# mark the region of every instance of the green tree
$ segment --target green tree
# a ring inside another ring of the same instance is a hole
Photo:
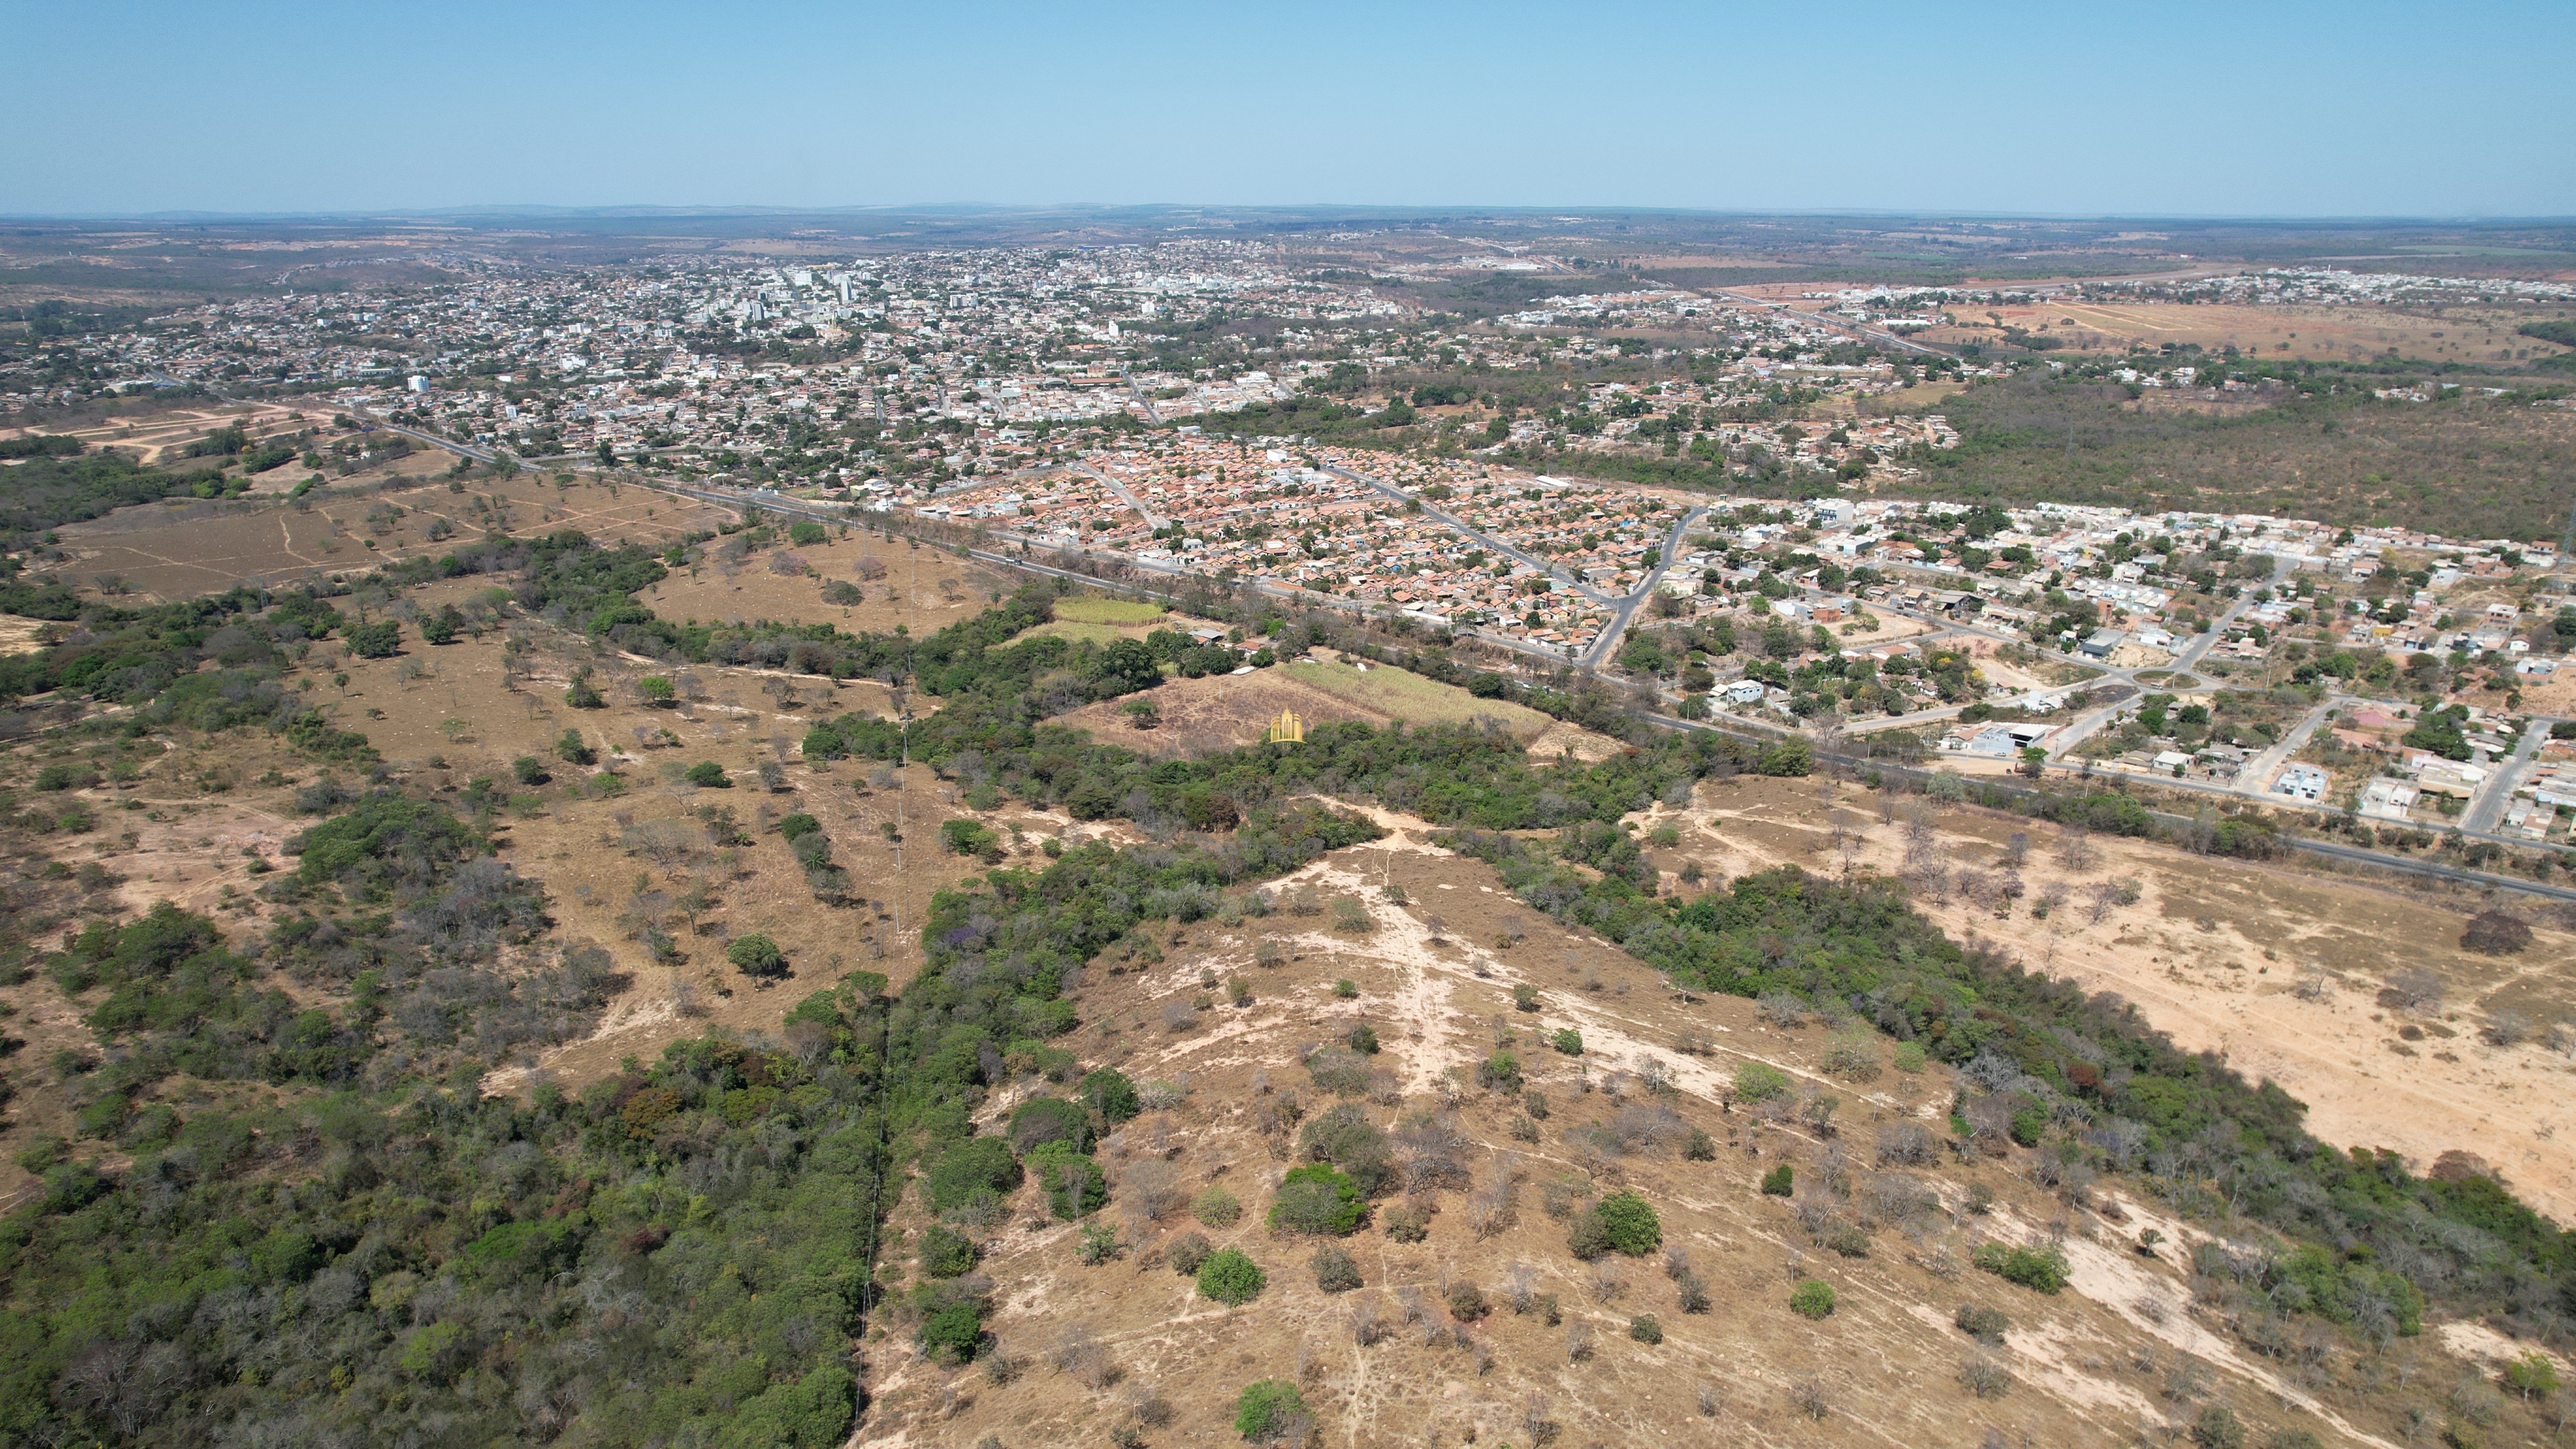
[[[1234,1425],[1241,1438],[1256,1444],[1268,1444],[1302,1437],[1312,1418],[1295,1384],[1282,1380],[1263,1380],[1244,1387],[1238,1398]]]
[[[555,742],[554,749],[559,758],[568,763],[581,766],[590,766],[597,762],[597,753],[586,741],[578,729],[567,728],[560,733]]]
[[[784,974],[786,963],[782,952],[772,939],[761,933],[747,933],[729,942],[726,948],[726,960],[747,974],[762,977]]]
[[[1654,1209],[1643,1197],[1632,1191],[1622,1190],[1606,1196],[1595,1208],[1608,1247],[1629,1256],[1643,1256],[1661,1246],[1662,1237],[1659,1219]]]
[[[702,788],[723,789],[732,787],[732,782],[728,773],[720,764],[709,761],[693,765],[684,776],[689,784]]]
[[[1196,1277],[1197,1290],[1201,1296],[1235,1308],[1257,1297],[1266,1286],[1266,1275],[1251,1258],[1234,1248],[1223,1248],[1211,1254],[1200,1264]]]
[[[345,634],[350,651],[362,658],[374,659],[391,657],[400,651],[401,625],[395,620],[379,620],[350,626]]]

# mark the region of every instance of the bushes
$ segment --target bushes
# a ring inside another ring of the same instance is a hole
[[[1192,1201],[1191,1210],[1194,1217],[1208,1227],[1223,1229],[1232,1225],[1241,1216],[1241,1207],[1236,1198],[1226,1188],[1212,1185],[1199,1193]]]
[[[1660,1345],[1664,1336],[1659,1320],[1652,1314],[1632,1316],[1628,1329],[1628,1336],[1633,1340],[1646,1345]]]
[[[1184,1276],[1194,1276],[1213,1251],[1212,1244],[1205,1234],[1193,1231],[1176,1236],[1166,1248],[1166,1258],[1175,1271]]]
[[[1835,1312],[1835,1293],[1830,1285],[1819,1280],[1807,1280],[1798,1285],[1790,1297],[1789,1304],[1793,1311],[1812,1320],[1820,1320]]]
[[[2061,1290],[2068,1282],[2069,1266],[2063,1250],[2053,1245],[2009,1247],[1990,1241],[1978,1245],[1971,1253],[1971,1262],[1976,1268],[2041,1293],[2053,1295]]]
[[[2473,917],[2464,929],[2461,939],[2462,948],[2490,955],[2518,954],[2529,947],[2533,939],[2532,929],[2522,918],[2506,911],[2490,909]]]
[[[1764,1175],[1760,1182],[1760,1192],[1765,1195],[1788,1197],[1792,1195],[1794,1187],[1794,1171],[1791,1164],[1783,1162]]]
[[[1581,1035],[1576,1029],[1570,1027],[1560,1029],[1551,1036],[1551,1044],[1555,1050],[1561,1054],[1572,1056],[1582,1056],[1584,1048]]]
[[[1522,1076],[1516,1055],[1507,1051],[1498,1051],[1477,1066],[1477,1080],[1480,1087],[1509,1094],[1519,1090],[1522,1084]]]
[[[1339,1105],[1308,1122],[1300,1133],[1300,1151],[1312,1161],[1327,1162],[1346,1173],[1364,1196],[1376,1197],[1393,1188],[1397,1175],[1391,1145],[1384,1131],[1371,1122],[1362,1108],[1348,1103]]]
[[[956,1301],[934,1311],[923,1322],[920,1335],[923,1346],[936,1355],[953,1362],[970,1362],[979,1348],[983,1335],[981,1319],[971,1304]]]
[[[1266,1275],[1254,1261],[1237,1249],[1225,1248],[1210,1254],[1199,1266],[1195,1275],[1198,1294],[1229,1307],[1236,1307],[1257,1297],[1266,1288]]]
[[[1233,1427],[1244,1440],[1257,1444],[1301,1441],[1313,1419],[1294,1384],[1280,1380],[1263,1380],[1244,1387],[1238,1398]]]
[[[2000,1310],[1971,1304],[1962,1304],[1954,1317],[1954,1325],[1979,1342],[1991,1346],[2000,1345],[2010,1326],[2010,1318]]]
[[[685,774],[686,782],[699,788],[724,789],[733,787],[728,773],[720,764],[709,761],[692,766]]]
[[[1102,1068],[1086,1074],[1080,1084],[1082,1100],[1110,1126],[1117,1126],[1137,1116],[1141,1109],[1138,1093],[1130,1080],[1116,1069]]]
[[[1789,1089],[1789,1077],[1777,1068],[1761,1061],[1748,1060],[1738,1063],[1733,1080],[1733,1090],[1738,1101],[1760,1102],[1782,1094]]]
[[[1310,1266],[1320,1290],[1328,1294],[1336,1294],[1353,1290],[1363,1286],[1363,1281],[1355,1261],[1348,1251],[1336,1245],[1328,1245],[1317,1250],[1310,1260]]]
[[[1105,1176],[1095,1161],[1064,1140],[1052,1140],[1026,1155],[1025,1167],[1046,1192],[1052,1212],[1060,1219],[1073,1220],[1086,1216],[1107,1203],[1108,1191]]]
[[[1065,1099],[1040,1097],[1022,1103],[1009,1118],[1007,1135],[1013,1149],[1025,1156],[1050,1143],[1064,1142],[1075,1152],[1086,1151],[1092,1142],[1088,1117],[1081,1106]]]
[[[1605,1197],[1594,1210],[1601,1221],[1606,1243],[1612,1249],[1632,1257],[1643,1256],[1661,1247],[1662,1237],[1658,1216],[1644,1198],[1631,1191],[1622,1190]]]
[[[930,1278],[953,1278],[973,1270],[979,1255],[978,1244],[942,1225],[934,1224],[925,1231],[917,1255],[918,1263],[924,1275]]]
[[[1018,1189],[1023,1180],[1023,1169],[1001,1137],[977,1135],[951,1147],[923,1179],[931,1210],[941,1214],[969,1205],[978,1195],[1005,1196]]]
[[[1317,1163],[1290,1169],[1281,1185],[1267,1219],[1273,1231],[1344,1236],[1356,1230],[1367,1212],[1362,1193],[1352,1178],[1327,1164]]]
[[[1655,1251],[1662,1243],[1660,1222],[1653,1208],[1639,1194],[1623,1189],[1576,1213],[1569,1225],[1568,1246],[1575,1257],[1588,1261],[1612,1250],[1635,1258]]]

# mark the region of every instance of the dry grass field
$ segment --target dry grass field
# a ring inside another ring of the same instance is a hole
[[[846,632],[906,628],[916,636],[932,633],[988,607],[995,596],[1018,587],[1021,577],[982,565],[934,546],[852,530],[815,545],[783,545],[745,556],[716,543],[705,560],[681,569],[641,596],[658,615],[676,620],[721,621],[776,620],[803,624],[827,623]],[[862,601],[837,604],[824,596],[834,584],[858,589]],[[790,565],[787,554],[806,563],[804,572],[781,572]]]
[[[1930,329],[1922,340],[1941,345],[1999,341],[2006,326],[2058,338],[2069,351],[2124,352],[2131,347],[2191,343],[2213,353],[2230,346],[2266,359],[2359,360],[2395,352],[2406,358],[2476,362],[2507,362],[2566,351],[2555,344],[2515,335],[2520,316],[2456,308],[2442,316],[2378,307],[2270,306],[2226,304],[2051,302],[1994,308],[1963,305],[1954,310],[1959,325]]]
[[[1490,718],[1524,742],[1549,728],[1555,721],[1538,711],[1504,701],[1479,698],[1456,686],[1444,684],[1397,668],[1342,659],[1321,659],[1286,663],[1278,667],[1296,681],[1388,719],[1414,724],[1461,723]]]
[[[633,486],[588,482],[560,485],[525,472],[507,480],[452,481],[438,478],[452,460],[442,453],[415,453],[380,477],[355,477],[332,491],[289,502],[175,501],[132,507],[57,531],[71,559],[49,571],[91,594],[106,576],[144,600],[163,601],[219,591],[249,579],[276,583],[317,574],[366,572],[388,561],[443,552],[453,545],[429,535],[441,524],[452,538],[475,539],[494,529],[525,535],[572,527],[607,541],[669,542],[733,518],[730,510]]]

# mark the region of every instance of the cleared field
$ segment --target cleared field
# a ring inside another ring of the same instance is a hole
[[[561,486],[522,473],[512,479],[454,483],[407,475],[399,485],[288,502],[252,503],[186,500],[139,506],[59,530],[71,560],[47,571],[89,593],[114,585],[145,599],[166,601],[219,591],[246,580],[278,581],[331,572],[363,572],[391,560],[442,553],[452,546],[433,531],[451,538],[478,538],[496,529],[523,535],[573,527],[602,539],[661,543],[713,528],[733,515],[721,507],[616,484],[578,483]],[[403,462],[442,471],[450,460],[431,452]]]
[[[2492,362],[2553,355],[2566,349],[2515,334],[2516,316],[2456,309],[2440,317],[2377,307],[2276,306],[2142,302],[2131,304],[2056,301],[2022,306],[1958,308],[1958,326],[1930,329],[1924,340],[1945,345],[1997,341],[2006,326],[2058,338],[2069,351],[2122,351],[2130,347],[2190,343],[2214,352],[2230,345],[2265,358],[2354,360],[2395,351],[2406,358]]]
[[[847,631],[890,630],[900,624],[916,635],[932,632],[986,607],[995,594],[1017,587],[1019,580],[934,547],[852,531],[815,545],[782,545],[751,554],[725,542],[712,545],[704,558],[643,593],[642,601],[666,618],[706,621],[780,620],[801,623],[828,623]],[[836,602],[850,597],[835,585],[857,590],[857,602]]]
[[[1290,677],[1332,696],[1389,718],[1414,723],[1462,723],[1481,718],[1495,719],[1516,738],[1527,742],[1555,723],[1549,716],[1517,704],[1478,698],[1465,690],[1395,668],[1371,664],[1363,670],[1350,662],[1297,661],[1278,667]]]
[[[1150,624],[1162,620],[1169,611],[1162,605],[1149,602],[1114,599],[1095,595],[1079,595],[1058,600],[1053,611],[1057,619],[1081,623],[1128,626]]]
[[[1259,743],[1282,710],[1292,710],[1309,726],[1350,720],[1383,728],[1393,716],[1307,684],[1284,665],[1241,676],[1217,675],[1197,679],[1173,678],[1150,693],[1162,720],[1155,730],[1136,730],[1123,710],[1128,698],[1098,701],[1062,716],[1059,723],[1087,730],[1096,737],[1157,758],[1184,757]]]

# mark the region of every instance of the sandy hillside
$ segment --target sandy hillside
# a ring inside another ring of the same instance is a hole
[[[2539,941],[2523,956],[2499,960],[2459,949],[2460,927],[2484,903],[2361,877],[2193,856],[2171,848],[2095,835],[2084,842],[2095,863],[2070,867],[2054,827],[1964,808],[1931,812],[1919,847],[1907,820],[1887,820],[1877,794],[1807,782],[1742,781],[1705,787],[1691,812],[1656,812],[1689,827],[1678,850],[1655,853],[1672,870],[1693,859],[1715,875],[1789,862],[1837,873],[1849,843],[1851,868],[1898,874],[1909,854],[1985,879],[2002,870],[2014,834],[2028,836],[2021,898],[2003,915],[1956,884],[1947,894],[1918,892],[1916,903],[1956,938],[2001,942],[2027,963],[2130,998],[2183,1048],[2217,1051],[2253,1079],[2271,1077],[2310,1106],[2308,1127],[2330,1143],[2398,1148],[2421,1170],[2445,1151],[2465,1150],[2496,1166],[2528,1200],[2564,1221],[2576,1220],[2576,1143],[2558,1138],[2571,1062],[2536,1039],[2498,1048],[2478,1034],[2499,1013],[2540,1024],[2576,1018],[2576,938],[2535,913]],[[2434,970],[2447,987],[2440,1010],[2409,1014],[2377,1004],[2389,976],[2408,967]],[[2140,901],[2093,918],[2091,888],[2126,876],[2141,883]],[[2032,905],[2062,887],[2067,902],[2039,919]]]
[[[997,1346],[984,1367],[950,1368],[917,1354],[900,1306],[870,1351],[871,1409],[857,1444],[1071,1443],[1131,1424],[1147,1443],[1227,1444],[1235,1392],[1257,1378],[1293,1379],[1328,1445],[1722,1442],[1791,1445],[2099,1444],[2168,1433],[2212,1403],[2230,1404],[2255,1432],[2300,1427],[2333,1444],[2397,1445],[2394,1397],[2365,1401],[2343,1357],[2307,1371],[2252,1357],[2192,1298],[2170,1248],[2148,1259],[2133,1244],[2148,1225],[2186,1245],[2197,1232],[2123,1193],[2109,1218],[2033,1191],[2017,1159],[1872,1163],[1882,1136],[1938,1115],[1949,1099],[1945,1075],[1870,1068],[1862,1081],[1821,1074],[1822,1030],[1768,1027],[1743,1000],[1682,1001],[1625,954],[1517,907],[1483,865],[1428,848],[1422,824],[1381,814],[1398,835],[1327,856],[1277,887],[1317,912],[1160,932],[1164,959],[1137,971],[1095,968],[1079,997],[1086,1025],[1069,1043],[1169,1099],[1103,1143],[1120,1255],[1094,1267],[1078,1262],[1075,1233],[1028,1190],[983,1234]],[[1298,1063],[1363,1025],[1377,1033],[1362,1109],[1378,1124],[1447,1123],[1456,1145],[1421,1138],[1421,1188],[1381,1200],[1347,1247],[1363,1286],[1327,1294],[1309,1267],[1317,1242],[1270,1233],[1262,1216],[1292,1152],[1293,1123],[1341,1101]],[[1644,1195],[1712,1299],[1708,1314],[1685,1313],[1662,1259],[1575,1261],[1555,1210],[1622,1185]],[[1736,1063],[1750,1057],[1841,1099],[1832,1136],[1719,1101]],[[2044,1298],[1959,1266],[1970,1244],[2062,1234],[2074,1274],[2069,1292]],[[1257,1302],[1232,1312],[1197,1297],[1167,1258],[1191,1232],[1250,1254],[1269,1279]],[[1812,1199],[1813,1223],[1846,1223],[1869,1237],[1860,1258],[1820,1250],[1790,1200],[1758,1194],[1755,1178],[1783,1161],[1807,1175],[1846,1172],[1853,1196]],[[2011,1376],[1997,1398],[1965,1385],[1979,1351],[1950,1321],[1962,1301],[2001,1308],[2013,1325],[1989,1359]],[[1472,1066],[1499,1048],[1514,1051],[1548,1115],[1473,1084]],[[907,1197],[885,1273],[900,1290],[927,1215]],[[1835,1286],[1837,1311],[1813,1323],[1786,1310],[1791,1284],[1809,1277]],[[2446,1384],[2460,1365],[2431,1335],[2393,1350]],[[1342,896],[1365,902],[1375,931],[1337,934],[1325,905]],[[1245,1211],[1202,1224],[1185,1204],[1216,1186]],[[986,1103],[988,1126],[1050,1086],[1034,1077]],[[1427,1214],[1428,1235],[1408,1243],[1395,1231],[1409,1211]],[[1709,1134],[1711,1161],[1677,1151],[1689,1128]],[[1544,1044],[1561,1027],[1580,1031],[1580,1057]],[[1636,1315],[1659,1321],[1659,1345],[1629,1336]],[[1538,986],[1540,1010],[1516,1012],[1510,990]],[[1966,1209],[1971,1183],[1999,1199],[1985,1215]],[[1223,981],[1240,976],[1250,1004],[1229,1005]]]

